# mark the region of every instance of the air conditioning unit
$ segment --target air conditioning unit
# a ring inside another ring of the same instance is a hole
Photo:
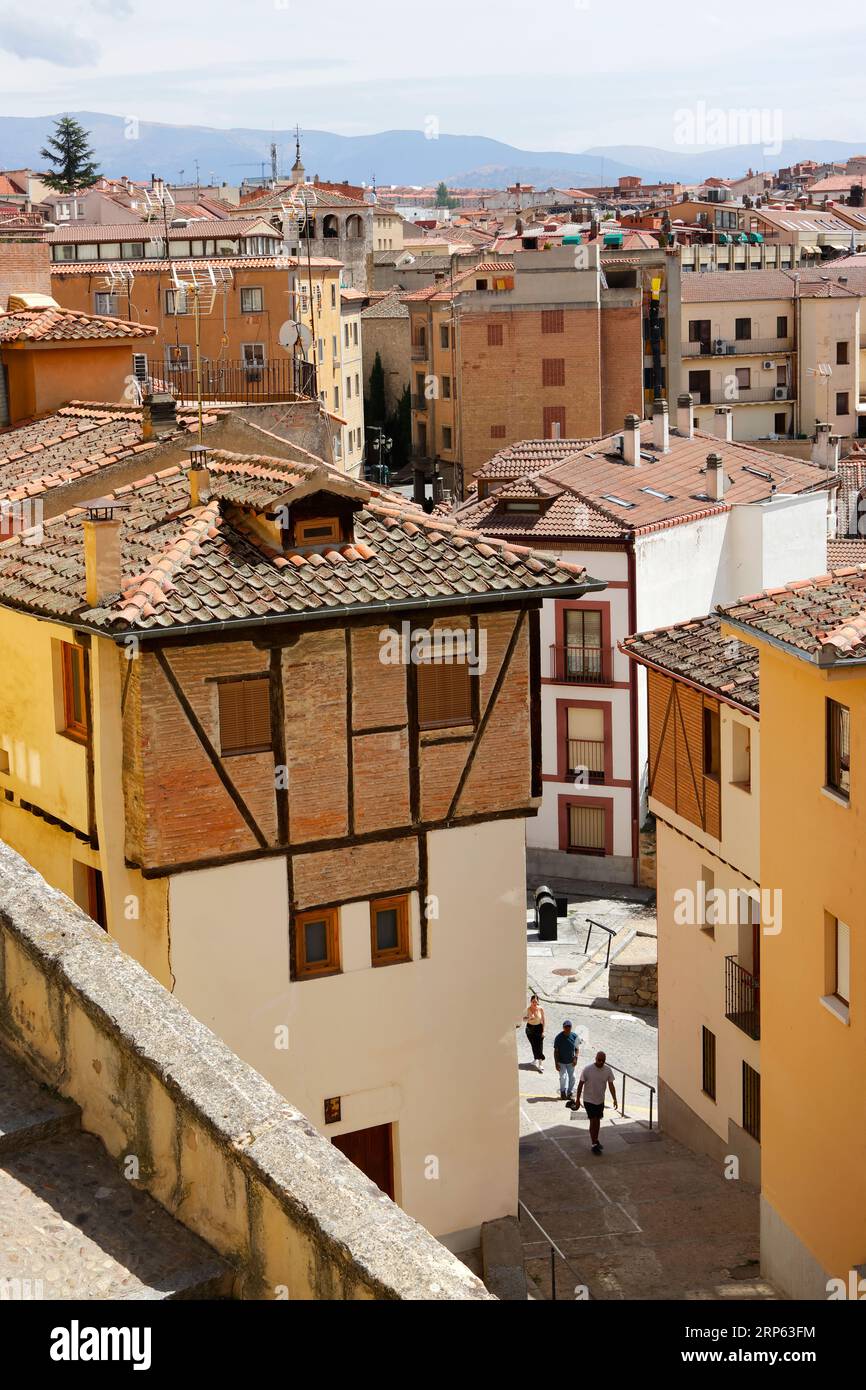
[[[785,386],[776,386],[774,389],[774,400],[786,400],[788,393],[788,388]]]
[[[713,346],[712,344],[713,355],[721,356],[722,355],[726,355],[726,343],[721,339],[713,340]]]
[[[772,360],[766,360],[762,362],[762,367],[765,371],[773,369],[774,364]]]

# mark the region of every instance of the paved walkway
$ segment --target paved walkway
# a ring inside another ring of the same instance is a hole
[[[581,1068],[602,1048],[611,1064],[656,1085],[656,1014],[652,1011],[608,1011],[586,997],[569,1001],[561,988],[554,998],[542,987],[547,1022],[546,1065],[542,1076],[535,1071],[523,1029],[518,1034],[521,1110],[520,1192],[527,1270],[543,1299],[552,1296],[551,1246],[532,1221],[533,1216],[558,1248],[553,1260],[558,1298],[574,1299],[576,1285],[587,1286],[593,1299],[706,1300],[775,1299],[777,1294],[759,1275],[758,1192],[744,1183],[727,1181],[717,1163],[648,1128],[648,1090],[628,1081],[625,1118],[607,1112],[601,1134],[605,1152],[596,1158],[590,1152],[586,1111],[572,1112],[559,1100],[559,1085],[552,1059],[552,1043],[564,1017],[570,1017],[581,1039]],[[539,983],[556,987],[564,977],[552,975],[558,957],[538,957],[529,938],[528,973]],[[647,912],[633,903],[594,901],[592,913],[580,903],[579,912],[616,926],[619,912]],[[561,954],[575,950],[574,938],[566,937]],[[544,979],[538,979],[538,961],[545,961]],[[617,1095],[622,1096],[622,1078],[617,1074]]]

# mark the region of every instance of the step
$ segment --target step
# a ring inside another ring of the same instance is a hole
[[[0,1047],[0,1156],[13,1152],[56,1134],[79,1129],[80,1111],[77,1105],[53,1094],[28,1073],[22,1064]]]
[[[205,1243],[170,1216],[151,1196],[130,1184],[95,1137],[80,1131],[57,1134],[0,1157],[0,1280],[28,1279],[38,1298],[53,1300],[86,1299],[166,1300],[184,1298],[215,1298],[231,1296],[228,1268]]]

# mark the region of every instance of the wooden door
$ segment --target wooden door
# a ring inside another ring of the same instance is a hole
[[[392,1127],[389,1123],[337,1136],[331,1141],[336,1147],[383,1191],[394,1200]]]

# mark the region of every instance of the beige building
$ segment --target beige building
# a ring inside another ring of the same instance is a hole
[[[656,819],[659,989],[659,1118],[666,1133],[724,1163],[737,1159],[736,1176],[757,1185],[760,1181],[760,931],[773,931],[774,900],[770,897],[761,918],[758,663],[755,649],[724,636],[716,615],[626,638],[621,649],[647,669],[649,725],[649,806]]]
[[[364,440],[364,381],[362,327],[362,312],[367,303],[367,297],[358,290],[342,289],[340,296],[341,305],[339,350],[340,356],[340,401],[333,409],[344,421],[341,438],[341,463],[346,472],[357,478],[363,474]]]
[[[681,353],[677,393],[690,392],[701,428],[731,430],[734,440],[751,441],[776,437],[803,438],[813,433],[817,422],[830,423],[834,435],[856,438],[866,426],[866,399],[862,382],[861,307],[866,289],[866,270],[859,265],[850,267],[848,261],[837,262],[833,270],[789,273],[770,270],[746,275],[717,272],[683,276],[681,284]]]

